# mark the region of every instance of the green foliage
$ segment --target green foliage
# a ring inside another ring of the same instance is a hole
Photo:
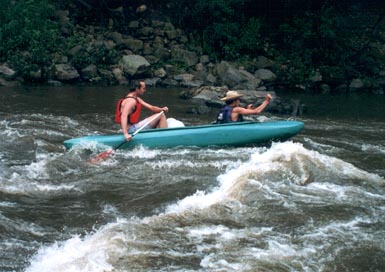
[[[88,41],[75,35],[72,39],[69,39],[67,44],[65,44],[65,47],[70,48],[77,46],[81,46],[82,49],[72,57],[71,62],[74,66],[76,68],[80,70],[86,67],[91,64],[95,64],[99,67],[106,67],[109,65],[117,63],[118,53],[115,49],[108,49],[104,44],[100,44],[92,46],[90,46]]]
[[[215,23],[211,26],[208,26],[203,32],[203,49],[207,52],[212,56],[222,58],[227,56],[228,58],[237,56],[237,50],[232,46],[233,41],[235,40],[238,33],[239,24],[235,23]]]
[[[352,79],[358,77],[371,77],[375,76],[384,59],[384,55],[379,52],[378,48],[369,45],[373,37],[371,29],[376,25],[376,21],[379,17],[368,16],[348,10],[345,13],[337,12],[333,8],[329,8],[315,13],[307,13],[300,17],[293,18],[286,23],[281,25],[279,32],[282,38],[275,41],[281,48],[283,53],[289,61],[289,65],[291,69],[296,71],[299,77],[291,75],[290,81],[306,80],[309,76],[309,71],[319,68],[325,81],[332,85],[336,85],[348,82]]]
[[[235,59],[244,55],[255,56],[265,52],[264,44],[265,43],[260,34],[262,25],[261,19],[251,18],[247,23],[243,25],[239,23],[215,23],[212,25],[207,27],[203,32],[203,47],[206,52],[215,57],[229,59]]]
[[[222,59],[236,59],[243,55],[257,56],[259,53],[264,52],[265,43],[261,34],[263,25],[262,20],[256,17],[247,17],[243,9],[245,5],[246,0],[212,0],[210,1],[202,0],[196,1],[181,1],[178,7],[180,9],[176,16],[176,21],[183,25],[184,28],[191,29],[201,37],[201,43],[203,50],[213,58]],[[186,8],[181,9],[182,5]]]
[[[54,8],[49,4],[47,0],[28,0],[14,1],[0,0],[1,9],[0,10],[0,61],[8,61],[16,70],[21,71],[23,77],[28,79],[30,75],[31,71],[37,71],[47,66],[50,62],[50,54],[56,51],[58,40],[59,27],[52,17],[55,12]]]
[[[93,56],[94,64],[99,64],[103,66],[106,66],[117,63],[118,53],[115,49],[109,49],[105,46],[103,45],[98,47],[93,51],[92,57]]]
[[[234,46],[237,51],[242,55],[257,56],[260,54],[266,53],[266,43],[262,37],[261,33],[263,25],[262,20],[257,18],[250,18],[248,22],[242,26],[241,30],[239,33],[239,38],[234,42]]]

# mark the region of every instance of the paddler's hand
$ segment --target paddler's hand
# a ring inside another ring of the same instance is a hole
[[[125,133],[124,136],[127,142],[132,140],[132,135],[131,134]]]
[[[163,112],[167,113],[169,109],[168,108],[166,105],[165,107],[163,107],[161,108]]]
[[[266,99],[269,103],[272,98],[272,95],[271,94],[267,94],[266,97]]]

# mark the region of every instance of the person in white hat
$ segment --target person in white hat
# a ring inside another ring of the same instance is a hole
[[[262,104],[255,109],[252,104],[248,104],[246,108],[240,106],[240,98],[244,95],[234,91],[228,91],[224,97],[219,100],[225,101],[226,105],[221,109],[217,116],[216,123],[221,124],[219,123],[224,123],[239,122],[243,121],[243,115],[256,115],[261,113],[267,106],[272,98],[271,94],[267,94],[266,98]]]

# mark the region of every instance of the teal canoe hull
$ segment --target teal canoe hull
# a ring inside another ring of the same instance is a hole
[[[261,123],[255,122],[245,122],[196,126],[192,126],[172,128],[144,130],[134,136],[132,140],[121,146],[120,149],[131,148],[139,145],[150,148],[168,148],[182,146],[195,146],[199,147],[216,146],[241,146],[265,144],[274,141],[284,141],[298,134],[304,128],[304,123],[297,121],[275,121],[273,122],[265,122]],[[122,134],[114,135],[94,135],[71,139],[64,141],[64,145],[67,149],[90,142],[95,142],[99,145],[109,146],[115,148],[125,140]]]

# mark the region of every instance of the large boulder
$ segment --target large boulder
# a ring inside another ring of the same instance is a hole
[[[209,106],[220,108],[224,102],[220,101],[219,96],[220,92],[218,92],[212,89],[208,88],[202,88],[200,92],[194,96],[192,98],[192,102],[196,104],[205,104]]]
[[[261,79],[254,76],[254,75],[247,71],[243,69],[240,69],[239,71],[242,78],[242,82],[233,88],[242,89],[248,89],[253,90],[257,89],[260,85],[262,80]]]
[[[72,65],[68,64],[56,64],[55,67],[55,74],[57,79],[61,81],[73,81],[77,80],[80,76],[80,75],[78,72]]]
[[[4,78],[5,79],[10,80],[15,78],[16,74],[16,72],[14,70],[3,64],[4,65],[0,65],[0,76]]]
[[[147,68],[150,67],[150,63],[143,57],[139,55],[127,55],[123,56],[119,64],[120,64],[122,71],[132,77],[133,76],[143,74],[147,72]]]
[[[230,88],[245,89],[254,89],[258,88],[261,82],[261,78],[255,76],[246,70],[242,68],[237,68],[231,64],[225,61],[223,61],[216,65],[215,70],[222,82]]]
[[[275,80],[277,78],[275,74],[271,71],[267,69],[258,69],[255,73],[255,77],[256,77],[266,82],[271,82]]]
[[[138,39],[126,38],[127,39],[122,39],[120,46],[121,44],[121,46],[131,50],[134,52],[138,52],[143,49],[144,44],[143,41],[142,41]]]
[[[95,64],[91,64],[81,70],[81,76],[83,79],[88,81],[89,80],[98,75],[98,70],[96,65]]]
[[[349,90],[352,91],[356,91],[361,89],[365,87],[364,83],[361,79],[357,78],[355,79],[354,79],[350,82],[349,86]]]
[[[239,70],[235,67],[229,63],[225,61],[221,61],[220,63],[216,65],[215,70],[222,82],[230,88],[240,84],[243,80],[243,78]]]
[[[120,68],[114,68],[112,71],[113,74],[117,82],[121,85],[128,85],[128,80],[124,77],[123,72]]]
[[[194,52],[193,52],[183,49],[176,47],[174,47],[171,51],[171,58],[174,60],[180,61],[184,63],[187,67],[191,67],[196,65],[197,64],[199,60],[197,54]]]

